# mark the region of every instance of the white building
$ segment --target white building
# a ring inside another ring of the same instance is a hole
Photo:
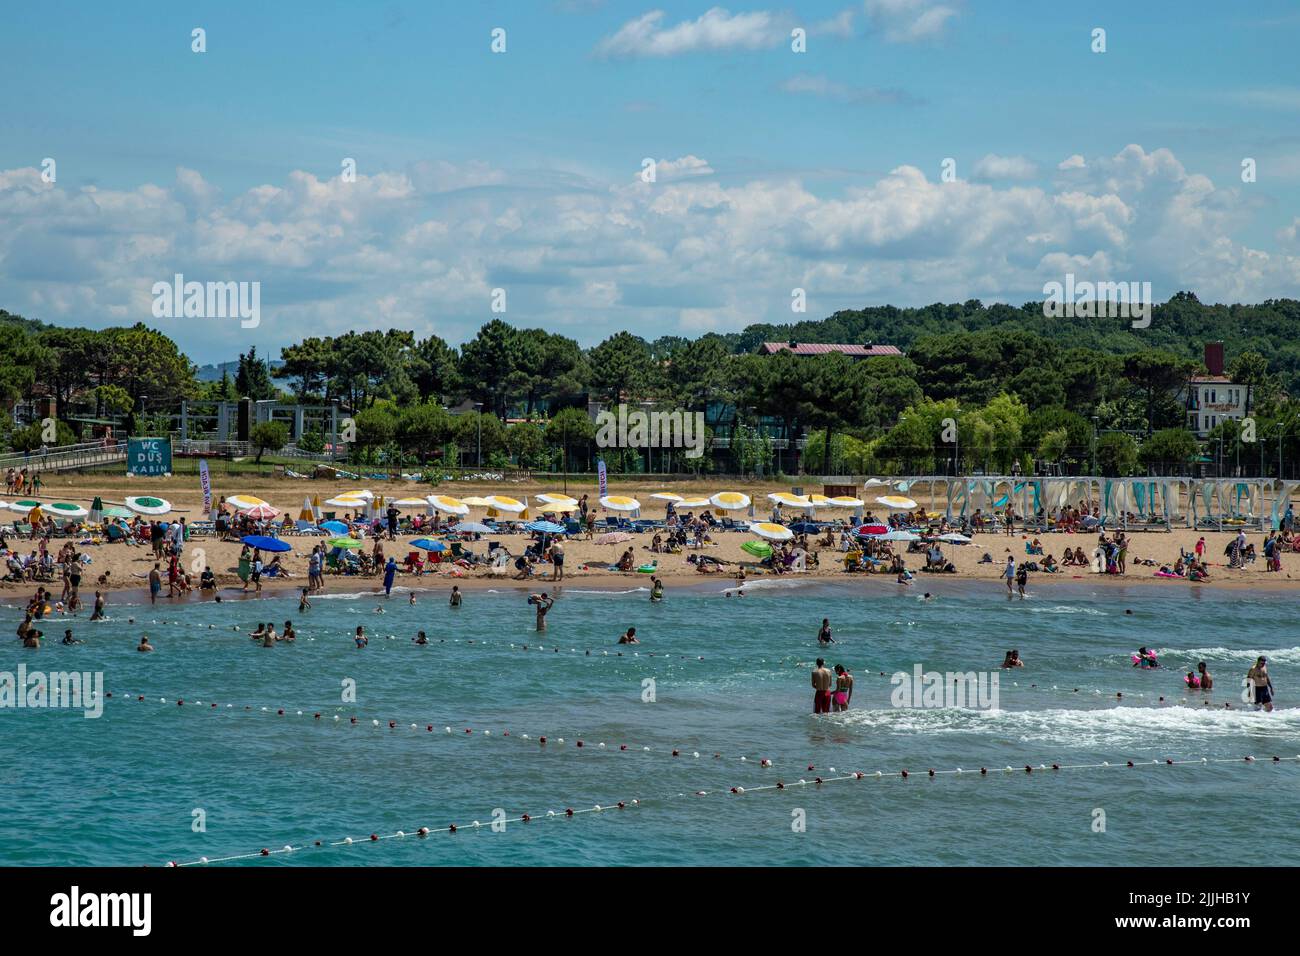
[[[1205,438],[1211,430],[1226,419],[1241,420],[1248,414],[1250,403],[1250,389],[1246,385],[1235,383],[1224,372],[1223,343],[1206,343],[1204,363],[1209,374],[1198,374],[1189,379],[1187,393],[1187,427],[1199,438]]]

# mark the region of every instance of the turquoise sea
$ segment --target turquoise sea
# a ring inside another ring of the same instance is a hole
[[[1270,759],[1300,755],[1300,652],[1290,596],[1147,586],[1045,585],[1010,603],[996,584],[935,581],[936,599],[882,582],[756,581],[743,596],[726,596],[723,583],[670,587],[666,602],[652,606],[644,589],[612,593],[567,586],[539,638],[523,591],[468,592],[459,611],[448,608],[445,588],[383,600],[372,595],[322,595],[301,615],[295,597],[168,606],[113,605],[111,622],[71,621],[82,646],[24,650],[8,638],[0,669],[102,671],[109,698],[98,720],[70,710],[0,709],[0,864],[159,865],[295,846],[297,852],[247,860],[247,865],[642,865],[991,864],[1174,865],[1300,864],[1300,764]],[[1029,666],[1000,674],[998,711],[892,707],[886,671],[993,671],[1013,646]],[[838,641],[823,656],[848,666],[858,681],[850,712],[814,718],[808,676],[821,617],[830,617]],[[1240,678],[1259,652],[1269,657],[1280,709],[1258,714],[1240,702]],[[244,636],[260,619],[297,624],[298,643],[264,650]],[[1209,707],[1182,687],[1182,675],[1203,658],[1218,681]],[[1157,649],[1164,669],[1136,671],[1129,656],[1142,643]],[[1023,772],[1025,765],[1102,763],[1106,769]],[[614,641],[631,624],[643,644],[619,649]],[[368,648],[357,650],[351,636],[359,623],[373,636]],[[20,611],[0,608],[0,623],[11,636]],[[864,770],[863,780],[795,785]],[[141,630],[158,646],[152,655],[134,651]],[[502,833],[488,827],[496,809],[511,821]],[[66,624],[50,620],[43,629],[57,639]],[[341,699],[347,681],[355,681],[356,703]],[[459,832],[413,836],[455,823]],[[974,771],[929,778],[928,769]],[[564,810],[609,807],[568,818]],[[401,829],[412,836],[370,843]],[[418,628],[434,643],[412,645]],[[905,769],[909,778],[872,776]]]

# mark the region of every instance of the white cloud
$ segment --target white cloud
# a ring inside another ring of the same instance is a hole
[[[942,33],[948,21],[958,13],[953,6],[928,0],[865,0],[865,7],[868,18],[889,42],[910,43],[934,38]]]
[[[665,15],[663,10],[654,10],[628,22],[612,35],[601,40],[595,49],[598,54],[609,57],[668,57],[691,53],[728,50],[755,50],[773,47],[787,38],[789,33],[788,18],[764,11],[733,14],[720,7],[714,7],[695,20],[685,20],[666,28],[662,25]]]
[[[351,184],[300,173],[224,196],[194,170],[179,170],[174,182],[116,190],[45,185],[34,168],[0,172],[0,281],[6,309],[49,321],[97,325],[146,321],[165,331],[200,360],[226,359],[254,343],[268,353],[303,337],[394,325],[463,342],[487,319],[491,288],[508,289],[508,322],[565,329],[587,345],[623,327],[645,335],[737,329],[752,322],[789,320],[789,289],[802,285],[818,313],[885,302],[903,305],[977,297],[1018,303],[1039,294],[1044,282],[1071,272],[1096,279],[1152,282],[1158,298],[1189,288],[1210,301],[1252,301],[1300,294],[1299,220],[1277,231],[1274,248],[1251,248],[1236,238],[1269,211],[1241,201],[1241,186],[1231,175],[1223,186],[1185,167],[1171,151],[1130,145],[1112,155],[1081,157],[1057,183],[938,181],[914,166],[902,165],[858,187],[838,188],[788,174],[727,179],[699,155],[663,159],[652,185],[633,176],[602,184],[507,171],[472,163],[374,171]],[[149,287],[177,272],[197,280],[261,281],[263,322],[255,332],[231,323],[153,321]]]
[[[1086,163],[1083,157],[1078,154],[1073,154],[1058,164],[1057,168],[1061,171],[1085,168]]]
[[[899,89],[852,86],[829,78],[820,74],[799,73],[782,82],[779,88],[788,93],[817,96],[855,105],[896,104],[906,105],[920,102],[905,91]]]
[[[977,161],[973,168],[973,178],[984,181],[1011,180],[1023,181],[1033,179],[1037,174],[1037,164],[1023,156],[1001,156],[989,153]]]

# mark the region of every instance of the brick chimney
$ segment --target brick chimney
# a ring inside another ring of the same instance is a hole
[[[1224,346],[1222,342],[1207,342],[1204,347],[1204,363],[1209,374],[1215,376],[1223,376],[1224,364]]]

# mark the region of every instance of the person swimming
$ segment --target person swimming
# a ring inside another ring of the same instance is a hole
[[[136,648],[138,652],[151,652],[156,649],[149,642],[147,635],[142,635],[139,643]]]
[[[1023,661],[1020,657],[1018,649],[1007,650],[1001,667],[1005,669],[1025,666]]]
[[[1188,671],[1184,679],[1186,686],[1191,689],[1200,689],[1201,686],[1199,677],[1197,675],[1195,671]]]
[[[364,626],[357,626],[354,639],[356,646],[358,649],[366,647],[368,644],[368,639],[364,632]]]
[[[420,630],[415,638],[412,639],[413,643],[420,645],[426,645],[429,643],[425,631]]]
[[[1139,648],[1137,655],[1133,655],[1133,666],[1139,666],[1143,668],[1158,668],[1159,664],[1155,653],[1143,646]]]
[[[628,644],[639,644],[640,642],[636,636],[636,627],[629,627],[625,633],[618,639],[617,643],[621,645]]]

